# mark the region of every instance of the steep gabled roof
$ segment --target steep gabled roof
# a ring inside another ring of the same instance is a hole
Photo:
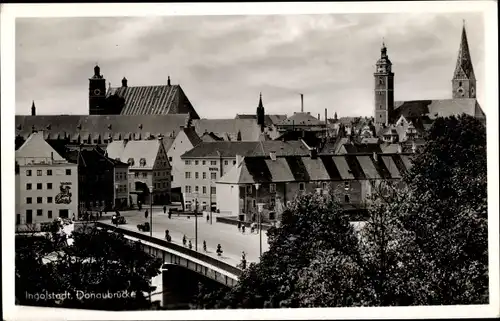
[[[130,141],[129,142],[121,141],[114,141],[109,144],[106,150],[108,157],[127,163],[131,160],[133,160],[132,164],[129,163],[130,169],[152,169],[159,151],[161,142],[162,141],[156,139],[154,140]],[[145,165],[140,164],[142,159],[145,161]]]
[[[378,155],[376,160],[370,153],[365,155],[325,155],[315,158],[307,156],[292,156],[278,157],[275,161],[266,156],[248,156],[217,181],[217,183],[228,184],[245,184],[290,182],[313,181],[333,181],[373,179],[399,179],[403,173],[411,167],[410,156],[401,154]]]
[[[179,114],[191,114],[194,119],[199,119],[198,115],[179,85],[156,85],[154,86],[132,86],[110,87],[107,93],[107,97],[116,95],[125,99],[125,105],[121,112],[122,115],[156,115]]]
[[[470,54],[467,38],[465,27],[465,24],[462,30],[460,47],[459,48],[456,66],[454,73],[453,79],[475,79],[475,76],[473,68],[472,60]]]
[[[31,159],[36,162],[43,159],[58,161],[66,161],[52,146],[45,141],[43,132],[36,132],[31,134],[21,147],[15,152],[16,161],[19,160],[20,165],[25,163],[19,159],[24,159],[28,163],[27,159]]]
[[[196,131],[194,127],[184,127],[183,130],[186,136],[192,145],[193,146],[195,146],[202,142],[202,140],[198,134],[197,135]]]
[[[396,101],[394,104],[395,108],[393,118],[396,121],[402,116],[408,119],[412,119],[417,117],[428,116],[431,120],[440,117],[447,117],[455,115],[459,115],[464,113],[471,116],[478,117],[478,113],[477,109],[479,109],[483,115],[481,108],[475,98],[462,98],[458,99],[427,100],[403,101]]]

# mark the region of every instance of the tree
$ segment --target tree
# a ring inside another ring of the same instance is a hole
[[[152,291],[150,284],[151,278],[158,275],[162,262],[143,251],[142,246],[138,241],[134,243],[124,238],[121,234],[99,230],[94,226],[88,226],[80,231],[73,231],[74,242],[71,246],[58,244],[53,237],[43,237],[36,239],[27,237],[16,240],[16,297],[20,304],[48,306],[57,306],[73,308],[130,310],[148,308],[150,303],[142,293]],[[69,293],[68,297],[61,300],[38,300],[25,294],[46,293]],[[98,297],[109,293],[110,297],[103,299]],[[47,262],[51,256],[53,261]],[[29,243],[38,245],[32,247]]]
[[[352,255],[357,246],[357,239],[346,215],[341,209],[340,205],[329,195],[307,194],[297,197],[294,201],[282,214],[282,225],[278,228],[274,227],[268,230],[269,250],[263,254],[260,264],[252,264],[244,271],[235,287],[225,294],[220,292],[206,296],[207,301],[211,297],[214,302],[206,303],[204,307],[225,308],[230,307],[234,308],[293,307],[305,306],[306,298],[301,297],[301,292],[297,285],[300,273],[310,265],[317,257],[317,252],[333,250],[345,255]]]

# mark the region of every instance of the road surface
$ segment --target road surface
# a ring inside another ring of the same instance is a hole
[[[198,251],[203,253],[203,242],[205,239],[207,246],[207,254],[235,266],[241,262],[242,250],[246,253],[247,263],[259,261],[259,234],[255,233],[251,235],[249,227],[246,229],[245,234],[239,232],[236,226],[222,223],[216,222],[217,213],[213,213],[212,224],[208,223],[205,216],[198,216]],[[182,245],[182,240],[184,234],[188,244],[190,239],[195,250],[195,217],[192,216],[188,219],[186,215],[182,215],[172,214],[171,219],[168,218],[168,211],[165,215],[162,209],[153,209],[153,236],[159,238],[164,239],[166,230],[168,229],[174,243]],[[126,211],[119,213],[126,218],[127,224],[121,224],[119,227],[139,232],[136,225],[150,222],[150,218],[145,219],[145,208],[140,211]],[[266,231],[262,231],[262,252],[269,250],[267,239]],[[223,253],[222,256],[217,256],[215,250],[220,242]],[[101,221],[111,220],[112,213],[108,213]],[[149,236],[150,232],[141,232]]]

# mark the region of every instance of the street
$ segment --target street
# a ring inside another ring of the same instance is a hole
[[[241,262],[242,251],[246,252],[246,259],[248,263],[253,262],[258,262],[259,258],[259,237],[258,233],[251,234],[250,229],[246,229],[245,234],[239,232],[236,226],[216,222],[217,213],[213,213],[212,225],[206,220],[206,216],[198,216],[198,251],[203,253],[203,242],[205,239],[207,246],[207,254],[235,266]],[[190,239],[194,250],[195,250],[195,217],[192,216],[188,219],[186,215],[177,216],[177,214],[172,214],[171,219],[168,218],[168,210],[166,215],[162,209],[157,209],[153,208],[153,236],[161,239],[165,239],[165,230],[169,230],[173,243],[182,245],[182,239],[185,234],[188,244]],[[145,207],[141,212],[137,211],[126,211],[119,213],[126,218],[128,224],[121,224],[119,227],[135,231],[138,231],[137,226],[146,222],[150,222],[150,218],[145,219]],[[265,231],[263,231],[262,238],[262,252],[267,251],[269,247],[267,243],[267,236]],[[220,242],[223,253],[222,256],[217,256],[216,249]],[[105,216],[111,218],[112,213],[109,213]],[[151,232],[141,232],[148,235]]]

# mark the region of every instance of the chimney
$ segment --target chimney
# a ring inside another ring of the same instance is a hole
[[[170,76],[168,76],[167,85],[170,86],[171,86]]]
[[[304,105],[303,98],[303,94],[299,94],[301,95],[301,112],[304,112]]]
[[[52,151],[51,153],[51,158],[52,162],[54,160],[54,156]]]
[[[240,165],[244,158],[242,155],[236,154],[236,166],[239,166]]]
[[[320,120],[320,113],[318,113],[318,120]]]
[[[122,83],[122,87],[127,87],[127,82],[128,82],[126,78],[124,77],[123,76]]]
[[[36,115],[36,108],[33,100],[32,102],[31,111],[31,115],[34,116]]]
[[[277,157],[276,159],[276,153],[275,151],[271,151],[270,154],[270,156],[271,160],[276,161]]]

